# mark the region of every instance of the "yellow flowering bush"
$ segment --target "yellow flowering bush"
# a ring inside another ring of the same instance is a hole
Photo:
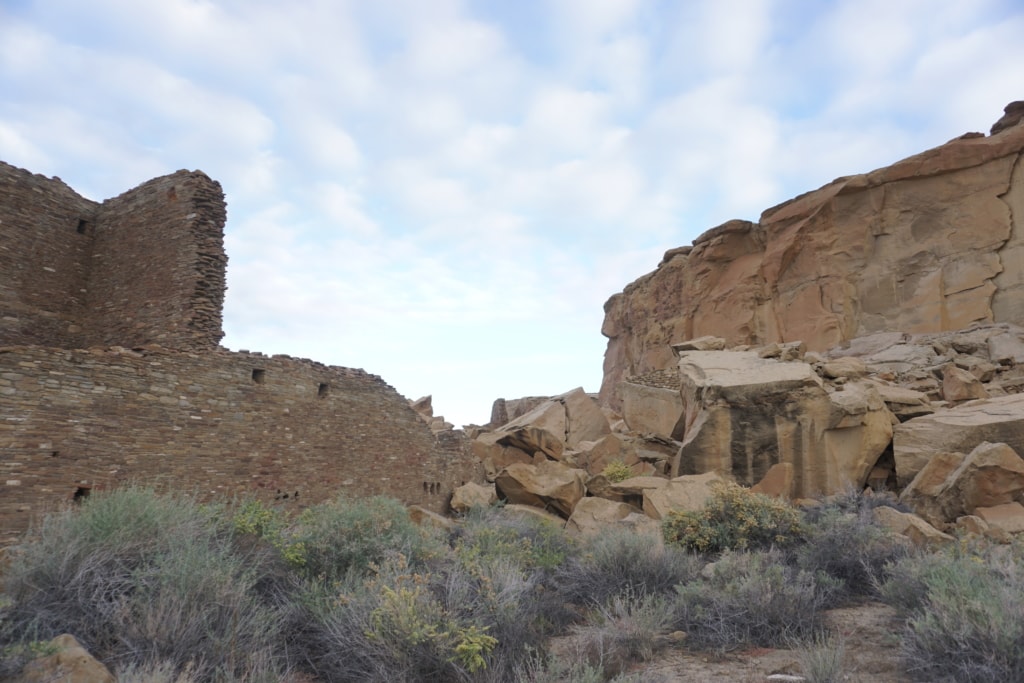
[[[697,552],[718,552],[731,549],[748,549],[787,545],[800,539],[804,533],[800,512],[782,500],[756,493],[734,483],[717,484],[713,495],[699,511],[670,511],[662,522],[662,530],[665,541]]]

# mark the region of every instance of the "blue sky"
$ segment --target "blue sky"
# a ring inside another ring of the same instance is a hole
[[[435,410],[457,424],[486,422],[493,399],[599,388],[605,339],[600,334],[604,300],[656,266],[662,253],[731,218],[756,219],[763,209],[843,175],[866,172],[973,130],[986,132],[1008,102],[1024,97],[1024,5],[1018,0],[295,0],[0,0],[0,160],[62,180],[97,201],[179,168],[201,169],[223,184],[227,199],[228,292],[225,307],[225,346],[307,357],[378,374],[410,399],[433,393]]]

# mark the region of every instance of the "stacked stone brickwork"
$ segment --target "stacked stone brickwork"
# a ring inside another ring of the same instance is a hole
[[[221,311],[225,287],[225,263],[222,234],[226,214],[221,187],[202,173],[182,171],[152,181],[101,204],[80,197],[58,179],[49,179],[0,163],[0,343],[41,344],[71,348],[93,345],[138,346],[154,342],[175,349],[206,349],[216,347],[221,337]]]
[[[434,435],[400,394],[378,377],[365,372],[288,357],[229,351],[219,347],[226,261],[222,233],[226,215],[221,187],[202,173],[182,171],[146,183],[102,204],[85,200],[60,182],[0,164],[0,541],[0,546],[12,543],[38,513],[101,488],[132,482],[196,492],[205,498],[225,498],[246,492],[301,508],[345,492],[353,496],[384,494],[437,511],[445,511],[453,488],[483,476],[460,431]]]

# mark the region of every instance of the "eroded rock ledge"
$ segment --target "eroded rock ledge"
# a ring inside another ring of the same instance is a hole
[[[693,246],[671,249],[655,271],[643,276],[607,300],[602,332],[608,337],[601,402],[617,411],[623,408],[617,385],[625,378],[674,367],[672,343],[707,335],[723,337],[730,346],[802,340],[809,350],[824,350],[860,336],[886,331],[921,333],[963,329],[974,323],[1024,321],[1024,172],[1021,168],[1024,133],[1019,102],[1011,103],[989,137],[975,132],[870,173],[842,178],[764,212],[757,223],[735,220],[709,230],[694,241]]]

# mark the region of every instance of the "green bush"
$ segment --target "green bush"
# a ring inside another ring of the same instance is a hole
[[[271,558],[258,549],[243,553],[232,544],[232,530],[217,507],[199,505],[193,498],[182,495],[157,495],[151,490],[137,487],[93,495],[78,510],[68,509],[46,517],[33,539],[15,549],[3,584],[10,604],[2,612],[5,634],[12,639],[47,639],[69,631],[99,660],[141,664],[160,660],[177,672],[189,669],[196,678],[252,676],[259,671],[276,675],[290,666],[273,654],[288,621],[286,609],[266,599],[258,587],[273,581],[274,566]]]
[[[307,579],[320,580],[329,584],[344,579],[350,572],[359,575],[367,575],[375,564],[379,564],[392,554],[401,554],[412,564],[422,563],[442,550],[439,541],[412,522],[405,507],[394,499],[377,496],[353,501],[343,497],[306,509],[299,518],[290,533],[289,547],[301,547],[302,563],[296,563],[299,574]]]
[[[869,507],[853,512],[843,512],[839,507],[829,507],[807,515],[808,520],[804,525],[804,541],[791,549],[797,566],[809,572],[822,572],[842,582],[842,589],[834,596],[839,600],[863,596],[876,596],[878,588],[885,580],[887,567],[907,554],[908,548],[901,538],[873,523]]]
[[[601,473],[609,482],[614,483],[624,481],[635,476],[630,467],[620,460],[615,460],[607,464]]]
[[[572,543],[561,528],[543,519],[520,513],[511,513],[500,507],[487,508],[474,508],[467,514],[459,528],[450,539],[456,556],[461,561],[468,564],[502,558],[513,560],[528,569],[554,570],[562,564],[570,554]]]
[[[733,483],[716,484],[713,494],[700,511],[670,511],[663,520],[662,530],[666,542],[679,545],[686,549],[706,553],[720,552],[724,550],[768,548],[774,546],[783,546],[797,542],[802,538],[803,531],[800,512],[782,500],[756,493]]]
[[[821,630],[823,608],[832,601],[832,593],[839,587],[836,581],[822,574],[813,574],[787,565],[780,551],[725,552],[713,565],[710,579],[677,586],[678,597],[674,627],[687,633],[687,643],[699,648],[732,649],[746,645],[778,647],[805,640]]]
[[[573,626],[571,632],[577,658],[594,666],[599,666],[608,674],[618,674],[624,672],[628,666],[637,661],[647,661],[653,658],[655,652],[669,642],[664,638],[673,619],[673,604],[665,595],[635,595],[626,592],[614,597],[591,611],[590,617],[584,622]]]
[[[557,572],[557,583],[566,600],[576,604],[591,606],[604,604],[616,596],[627,594],[641,596],[673,593],[675,585],[695,580],[705,563],[700,557],[677,546],[665,545],[642,534],[626,530],[611,530],[587,539],[578,553],[566,559]]]
[[[796,648],[797,655],[803,673],[808,683],[840,683],[846,679],[844,672],[845,643],[841,637],[834,634],[822,634],[815,635],[809,642],[799,644]]]
[[[902,649],[908,671],[917,680],[948,680],[967,683],[986,681],[1024,681],[1024,650],[1020,647],[1024,639],[1024,565],[1021,548],[989,547],[974,548],[954,546],[939,553],[905,558],[891,567],[891,577],[882,588],[882,595],[909,616],[902,638]]]

